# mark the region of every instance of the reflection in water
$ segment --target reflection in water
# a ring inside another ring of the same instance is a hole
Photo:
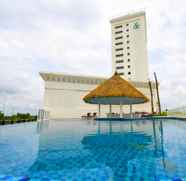
[[[20,176],[27,175],[29,169],[30,169],[37,159],[39,150],[39,136],[41,132],[49,127],[49,121],[45,120],[46,121],[42,121],[35,123],[27,123],[11,125],[0,126],[0,174],[9,175]],[[1,164],[1,162],[5,162],[7,164]]]
[[[101,129],[100,125],[101,127],[101,122],[99,120],[98,124],[98,128],[97,131],[98,129],[97,133],[100,134]]]
[[[133,122],[134,121],[130,120],[130,131],[133,132]]]
[[[172,164],[170,162],[170,164],[167,162],[168,163],[166,167],[166,163],[165,157],[164,146],[164,141],[163,137],[164,139],[163,134],[163,122],[164,121],[160,120],[160,124],[159,128],[161,137],[161,147],[162,159],[162,163],[164,170],[168,170],[165,168],[169,168],[167,166]]]
[[[159,120],[117,121],[70,121],[44,121],[37,124],[23,124],[7,127],[0,127],[0,174],[26,175],[32,178],[52,179],[56,179],[72,181],[77,179],[83,181],[91,180],[100,181],[106,181],[111,180],[115,181],[128,180],[155,180],[160,177],[164,179],[167,175],[172,178],[176,176],[182,177],[186,176],[185,170],[186,166],[186,157],[185,155],[186,145],[184,141],[186,126],[184,128],[184,123],[173,121]]]
[[[109,134],[112,134],[112,121],[109,121]]]
[[[25,123],[21,124],[10,125],[0,126],[0,175],[4,174],[7,175],[13,175],[15,176],[20,175],[24,175],[26,171],[30,168],[37,158],[38,151],[39,147],[39,136],[36,131],[37,129],[37,123]]]
[[[122,132],[114,129],[115,122],[110,121],[108,122],[109,130],[108,132],[103,131],[103,134],[101,131],[101,122],[98,122],[98,134],[90,135],[86,136],[82,139],[82,143],[84,146],[84,148],[90,150],[93,158],[95,161],[105,165],[112,169],[114,176],[114,180],[118,180],[120,177],[125,178],[128,171],[128,167],[132,166],[131,167],[131,171],[134,176],[136,172],[137,174],[137,169],[142,169],[137,166],[133,162],[135,163],[137,158],[143,162],[148,158],[154,157],[151,146],[153,142],[154,137],[154,146],[156,158],[161,156],[158,152],[159,147],[157,139],[155,121],[152,122],[153,134],[145,134],[141,131],[134,131],[133,127],[136,122],[130,120],[130,129]],[[150,165],[153,169],[157,166],[155,160],[151,160]],[[103,121],[103,125],[105,124]],[[145,124],[145,122],[142,123]]]
[[[40,120],[42,121],[38,121],[37,124],[37,133],[40,134],[44,129],[48,129],[49,127],[49,120]]]
[[[152,120],[153,128],[154,144],[155,148],[154,147],[155,151],[155,154],[157,154],[157,137],[156,133],[155,120]]]

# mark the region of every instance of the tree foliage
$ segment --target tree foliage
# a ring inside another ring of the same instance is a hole
[[[23,120],[26,120],[24,121],[28,120],[29,121],[38,119],[37,118],[37,116],[34,116],[29,113],[19,113],[9,116],[5,116],[3,112],[0,111],[0,121],[4,120],[7,121],[7,120],[15,122]]]
[[[4,114],[1,110],[0,112],[0,120],[3,120],[4,118]]]

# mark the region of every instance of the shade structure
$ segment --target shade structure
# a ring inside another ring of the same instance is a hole
[[[120,105],[139,104],[144,103],[149,101],[149,99],[142,93],[137,89],[129,82],[126,80],[122,78],[116,72],[111,78],[105,81],[93,90],[87,95],[82,99],[87,103],[94,104],[100,104],[109,105],[107,104],[116,105]]]

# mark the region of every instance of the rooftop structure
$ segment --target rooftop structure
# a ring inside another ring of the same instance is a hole
[[[110,105],[110,110],[109,114],[112,115],[112,105],[120,105],[120,117],[123,117],[123,105],[130,105],[130,114],[132,118],[132,104],[139,104],[143,103],[148,102],[149,99],[138,90],[130,83],[127,81],[123,79],[116,73],[111,77],[111,78],[105,81],[101,84],[98,86],[82,99],[87,103],[94,104],[98,104],[99,106],[99,118],[101,113],[100,106],[101,104],[108,105]]]
[[[109,79],[103,82],[103,83],[98,86],[87,95],[83,98],[86,103],[95,104],[118,105],[123,104],[127,105],[134,104],[140,104],[146,102],[148,102],[148,98],[144,95],[130,83],[127,81],[123,79],[116,73]]]

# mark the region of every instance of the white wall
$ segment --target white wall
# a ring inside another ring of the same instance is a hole
[[[85,115],[89,112],[93,113],[94,112],[98,112],[98,105],[96,105],[88,104],[83,101],[83,97],[96,87],[97,85],[86,84],[74,83],[61,82],[53,81],[47,81],[46,80],[45,85],[44,109],[50,112],[50,117],[54,119],[65,118],[79,118],[83,115]],[[145,104],[135,105],[133,107],[133,111],[143,111],[150,112],[151,110],[150,106],[150,102]],[[105,116],[109,111],[109,106],[107,105],[102,105],[101,108],[102,115],[100,116]],[[145,88],[140,88],[140,89],[143,93],[149,97],[149,89]],[[119,106],[113,106],[112,112],[118,112],[119,114]],[[125,112],[129,112],[129,106],[125,105],[127,106],[123,106],[124,113]]]

